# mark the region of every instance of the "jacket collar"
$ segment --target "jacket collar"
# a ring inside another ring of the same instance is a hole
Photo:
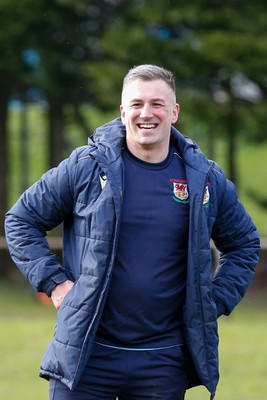
[[[193,140],[179,132],[176,128],[172,126],[171,131],[171,140],[183,159],[184,159],[185,164],[194,169],[205,174],[209,171],[211,166],[213,162],[207,159],[207,158],[202,152],[197,144]]]
[[[92,136],[89,137],[88,144],[94,146],[96,150],[100,152],[103,156],[109,160],[109,162],[114,162],[120,156],[122,148],[124,144],[126,132],[125,127],[120,118],[117,118],[96,129]],[[176,128],[172,126],[171,131],[171,140],[177,150],[187,165],[203,173],[207,173],[211,166],[211,163],[201,151],[198,145],[193,140],[179,132]]]
[[[88,145],[92,146],[106,158],[111,162],[115,161],[119,157],[121,153],[121,148],[123,147],[126,133],[125,128],[120,118],[118,118],[111,121],[104,125],[103,125],[96,129],[92,136],[88,137]]]

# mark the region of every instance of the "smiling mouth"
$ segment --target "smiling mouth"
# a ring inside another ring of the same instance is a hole
[[[138,128],[141,129],[154,129],[159,125],[155,124],[138,124]]]

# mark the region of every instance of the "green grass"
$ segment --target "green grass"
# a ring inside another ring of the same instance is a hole
[[[39,303],[31,289],[18,286],[12,286],[1,284],[0,289],[0,352],[1,356],[0,373],[0,398],[11,400],[44,400],[48,398],[47,391],[48,386],[45,380],[38,378],[38,372],[43,352],[52,336],[54,321],[56,313],[52,307],[43,305]]]
[[[221,317],[219,321],[220,343],[220,379],[216,396],[216,400],[266,400],[267,396],[267,365],[266,361],[267,347],[267,337],[266,333],[267,325],[267,320],[266,315],[267,305],[258,300],[252,304],[245,298],[241,304],[235,310],[230,317]],[[188,391],[186,400],[203,400],[208,399],[206,389],[199,387]]]
[[[1,282],[0,287],[0,352],[1,356],[0,371],[0,398],[11,400],[48,400],[48,382],[38,377],[39,366],[44,352],[52,336],[56,313],[52,306],[43,305],[37,302],[35,295],[29,287],[21,283],[11,285]],[[266,400],[267,392],[267,364],[266,360],[267,350],[267,320],[266,316],[267,300],[263,297],[254,297],[250,293],[237,308],[230,317],[221,317],[219,321],[220,339],[220,369],[221,377],[218,388],[216,400]],[[204,387],[198,387],[187,391],[186,400],[209,400],[209,395]]]

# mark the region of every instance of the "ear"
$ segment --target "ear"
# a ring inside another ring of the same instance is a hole
[[[120,105],[120,110],[122,123],[125,124],[125,112],[123,106],[124,105]]]
[[[172,125],[173,124],[177,122],[180,110],[180,105],[176,103],[173,109],[172,121]]]

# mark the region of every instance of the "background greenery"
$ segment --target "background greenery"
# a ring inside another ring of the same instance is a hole
[[[0,160],[0,235],[3,234],[3,220],[5,212],[15,198],[14,194],[23,191],[38,174],[32,175],[37,161],[44,161],[42,171],[56,165],[79,143],[84,143],[96,125],[107,121],[109,117],[117,115],[123,75],[134,65],[144,63],[154,63],[171,69],[176,76],[177,96],[183,110],[178,126],[185,134],[201,141],[208,157],[221,160],[227,174],[241,189],[244,199],[255,203],[262,212],[266,212],[267,199],[261,175],[266,157],[260,152],[262,164],[254,163],[254,157],[247,157],[245,164],[239,152],[244,143],[252,149],[259,144],[265,148],[266,139],[267,107],[267,9],[265,0],[201,0],[191,2],[184,0],[76,0],[30,1],[0,0]],[[15,107],[18,111],[16,144],[12,145],[11,121]],[[41,121],[35,118],[29,109],[28,104],[42,107]],[[29,132],[33,129],[38,141],[34,146],[29,142],[33,140]],[[246,169],[248,162],[250,167],[249,180],[240,169]]]
[[[0,0],[0,235],[3,235],[3,220],[6,211],[24,189],[40,177],[44,171],[58,163],[77,146],[85,144],[88,137],[96,127],[118,115],[122,78],[129,68],[139,63],[155,63],[171,69],[176,75],[177,97],[182,108],[177,128],[198,142],[205,153],[219,163],[237,186],[240,197],[256,224],[262,236],[267,237],[266,211],[267,203],[266,171],[267,165],[267,9],[266,0],[198,0],[191,2],[187,0],[58,0],[48,1],[42,0]],[[38,303],[30,288],[19,283],[14,286],[2,280],[0,284],[0,398],[11,400],[47,400],[47,383],[37,377],[41,357],[52,335],[56,313],[53,308]],[[220,318],[221,379],[216,400],[267,400],[266,367],[266,296],[250,293],[230,318]],[[188,391],[187,400],[208,400],[208,393],[201,387]],[[1,279],[8,269],[2,253],[0,263]]]
[[[267,237],[267,224],[264,216],[266,212],[265,198],[267,200],[267,187],[264,183],[266,179],[267,157],[267,142],[254,142],[252,143],[240,138],[238,145],[237,160],[238,168],[238,191],[241,200],[252,217],[262,237]],[[48,157],[46,142],[44,107],[35,105],[28,105],[29,118],[28,139],[28,152],[29,156],[28,167],[27,185],[29,185],[38,179],[46,169]],[[9,203],[12,204],[16,201],[22,190],[20,176],[16,171],[21,170],[21,165],[19,157],[10,157],[9,162],[10,175],[9,184]],[[19,141],[20,129],[19,125],[20,117],[20,110],[14,110],[10,113],[9,132],[9,152],[12,154],[19,154]],[[77,124],[72,123],[68,125],[65,136],[66,141],[68,145],[66,151],[70,153],[76,146],[87,144],[87,137],[82,133]],[[115,117],[119,116],[118,111],[111,112],[103,114],[93,107],[88,106],[84,106],[83,112],[90,121],[93,131],[99,124],[104,123]],[[225,155],[227,151],[227,144],[222,138],[218,138],[214,147],[214,159],[227,171],[227,158]],[[201,130],[194,129],[190,137],[198,142],[204,152],[208,151],[209,144],[207,138]],[[187,117],[183,113],[183,104],[180,119],[182,120]],[[180,122],[178,121],[177,128],[180,129]]]
[[[56,315],[55,309],[50,305],[45,305],[38,302],[35,295],[29,287],[22,284],[18,285],[2,283],[0,285],[0,352],[1,356],[0,371],[0,398],[11,400],[46,400],[48,396],[48,383],[38,377],[39,366],[44,352],[52,336]],[[267,298],[248,293],[244,300],[229,317],[221,317],[219,321],[220,341],[220,363],[221,375],[216,400],[266,400],[267,388],[267,382],[266,378],[267,370],[266,356],[267,348],[267,320],[266,316]],[[208,391],[201,386],[187,391],[186,400],[207,400],[209,396]]]

